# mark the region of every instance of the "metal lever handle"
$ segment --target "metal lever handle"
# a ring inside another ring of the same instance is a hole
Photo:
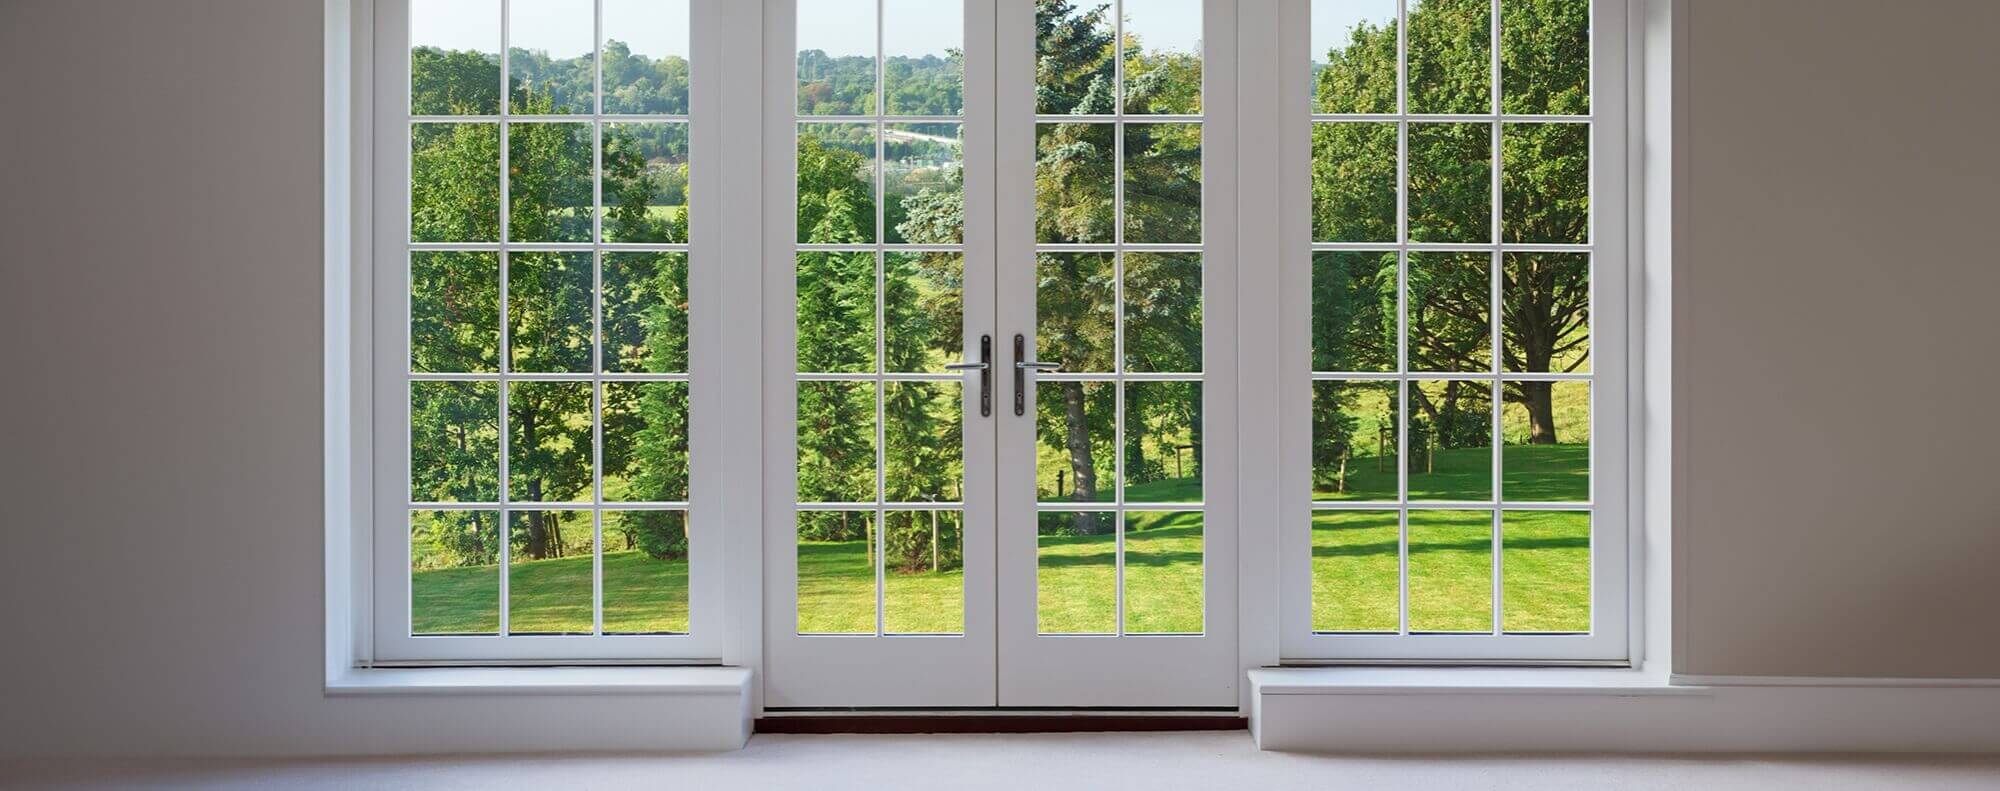
[[[980,372],[980,412],[982,417],[991,415],[991,387],[992,373],[991,368],[992,340],[990,335],[982,335],[980,347],[980,362],[963,361],[944,365],[947,370],[958,371],[971,371],[975,370]]]
[[[1027,371],[1050,372],[1059,370],[1062,363],[1051,361],[1030,361],[1025,359],[1026,350],[1024,334],[1016,334],[1013,339],[1014,369],[1014,413],[1018,416],[1025,416],[1025,403],[1026,375]]]

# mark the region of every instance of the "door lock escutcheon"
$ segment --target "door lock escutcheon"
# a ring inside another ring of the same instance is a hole
[[[1018,416],[1025,416],[1025,395],[1026,373],[1030,371],[1045,372],[1052,372],[1060,369],[1061,363],[1053,361],[1030,361],[1025,358],[1025,336],[1017,333],[1013,338],[1014,374],[1014,413]]]
[[[977,370],[980,374],[980,413],[983,418],[991,415],[991,395],[992,373],[991,359],[992,353],[992,339],[990,335],[982,335],[980,346],[980,360],[976,362],[965,361],[947,364],[945,369],[956,371]]]

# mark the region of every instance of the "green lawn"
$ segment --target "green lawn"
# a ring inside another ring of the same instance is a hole
[[[1590,517],[1586,512],[1508,511],[1502,517],[1503,629],[1512,632],[1576,632],[1589,630]],[[1312,617],[1315,632],[1395,632],[1399,625],[1399,525],[1394,511],[1319,511],[1313,516]],[[1492,617],[1491,511],[1411,511],[1409,559],[1409,606],[1411,631],[1489,631]]]
[[[1396,632],[1399,624],[1399,529],[1394,511],[1319,511],[1313,516],[1312,621],[1315,631]],[[1503,517],[1504,629],[1521,632],[1583,632],[1589,628],[1589,515],[1582,512],[1509,511]],[[1492,617],[1491,517],[1488,511],[1415,511],[1410,515],[1410,625],[1413,631],[1487,631]],[[1126,632],[1200,632],[1203,628],[1201,515],[1197,512],[1130,513],[1126,545]],[[1037,575],[1038,627],[1044,633],[1104,633],[1116,630],[1117,590],[1114,536],[1042,536]],[[874,633],[874,574],[864,541],[800,543],[798,629],[810,633]],[[609,632],[679,632],[687,629],[687,562],[657,561],[631,551],[604,555],[605,628]],[[590,559],[586,556],[515,564],[510,579],[510,628],[516,632],[590,631]],[[494,566],[418,571],[412,577],[413,627],[417,633],[491,633],[498,628],[498,579]],[[888,633],[914,634],[963,632],[963,572],[888,572],[883,597],[883,626]],[[1559,446],[1541,451],[1555,461],[1574,454]],[[1190,487],[1188,479],[1146,485]]]
[[[1505,498],[1510,501],[1554,502],[1583,501],[1589,499],[1589,448],[1588,444],[1537,445],[1503,445],[1503,482]],[[1408,478],[1411,499],[1448,500],[1484,500],[1492,498],[1491,448],[1478,447],[1441,450],[1428,470],[1412,469]],[[1384,457],[1364,456],[1349,462],[1346,492],[1335,491],[1328,479],[1316,482],[1315,500],[1395,500],[1397,495],[1397,458],[1392,455]]]
[[[687,632],[687,560],[655,560],[638,551],[604,553],[604,628],[607,633]],[[587,555],[557,559],[514,563],[509,573],[510,633],[590,632],[592,628],[592,558]],[[493,565],[419,571],[412,574],[413,632],[420,634],[494,633],[498,628],[498,573]]]

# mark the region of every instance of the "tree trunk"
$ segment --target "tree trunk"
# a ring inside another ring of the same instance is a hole
[[[1147,434],[1144,400],[1133,397],[1135,391],[1143,388],[1129,389],[1126,395],[1125,412],[1128,418],[1125,422],[1125,477],[1128,488],[1132,483],[1151,480],[1146,464],[1144,443]]]
[[[1097,489],[1086,408],[1084,384],[1080,382],[1061,382],[1065,407],[1066,443],[1074,486],[1073,502],[1094,502]],[[1098,515],[1088,512],[1078,512],[1074,518],[1074,530],[1079,535],[1094,535],[1100,532]]]
[[[1540,445],[1548,445],[1557,444],[1558,440],[1553,413],[1553,382],[1543,381],[1526,381],[1520,383],[1523,394],[1524,405],[1528,414],[1530,430],[1529,444]]]

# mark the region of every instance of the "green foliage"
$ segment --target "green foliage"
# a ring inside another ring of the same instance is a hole
[[[1588,124],[1507,124],[1498,154],[1505,162],[1500,236],[1508,242],[1583,243],[1588,225]],[[1503,368],[1510,371],[1577,371],[1587,364],[1589,265],[1577,255],[1510,252],[1501,274]],[[1412,241],[1485,243],[1491,240],[1493,140],[1490,124],[1413,123],[1408,126],[1409,232]],[[1396,237],[1396,124],[1350,122],[1313,125],[1312,216],[1316,241],[1392,242]],[[1508,113],[1581,114],[1588,109],[1589,4],[1583,0],[1505,0],[1500,58],[1504,108]],[[1315,256],[1313,338],[1315,371],[1391,371],[1395,349],[1394,254],[1321,254]],[[1492,111],[1491,24],[1487,0],[1427,0],[1409,5],[1408,58],[1409,110],[1418,113],[1488,113]],[[1489,267],[1435,255],[1411,257],[1407,285],[1410,363],[1413,370],[1482,372],[1491,366]],[[1314,109],[1325,113],[1385,113],[1395,111],[1397,24],[1358,24],[1316,63]],[[1412,388],[1410,430],[1413,453],[1491,443],[1486,402],[1460,397],[1462,387]],[[1353,432],[1379,420],[1359,413],[1355,387],[1315,399],[1313,455],[1319,485],[1330,486],[1354,454],[1354,445],[1374,442]],[[1507,402],[1526,405],[1535,443],[1559,442],[1549,388],[1511,383],[1502,392]]]

